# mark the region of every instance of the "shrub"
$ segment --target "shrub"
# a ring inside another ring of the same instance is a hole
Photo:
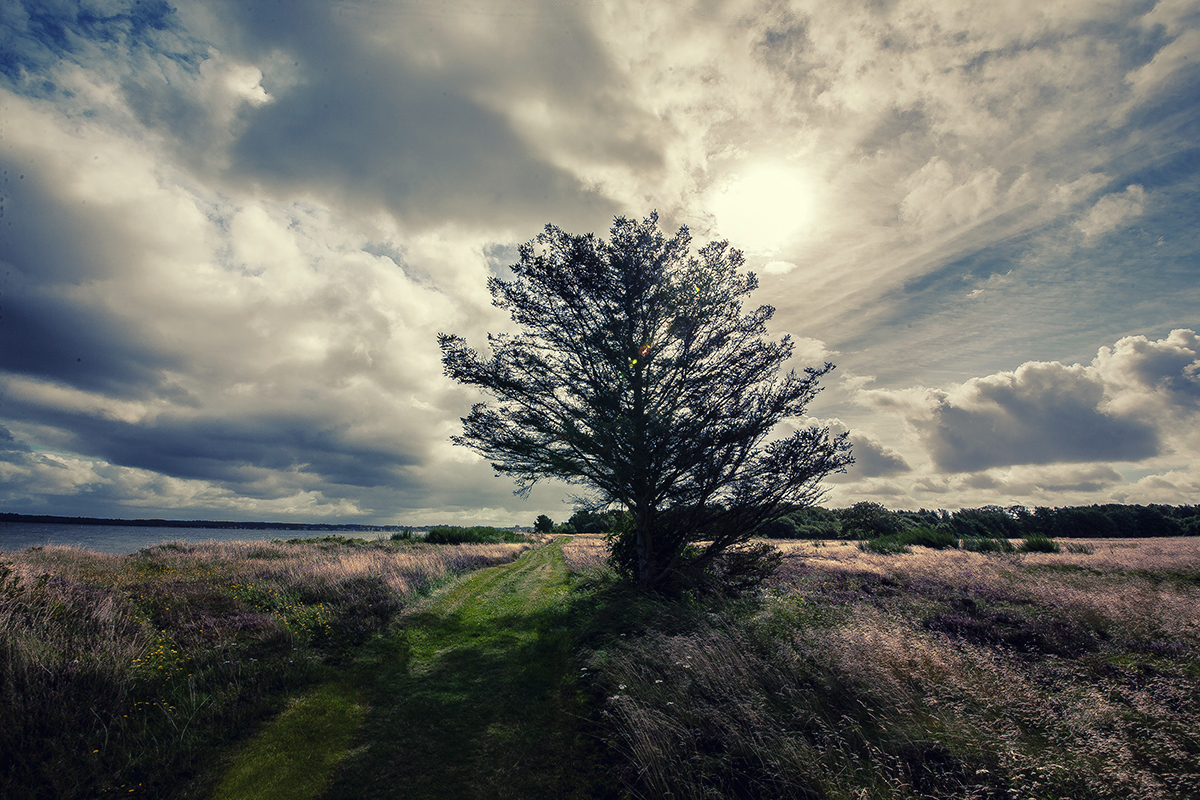
[[[1037,534],[1033,534],[1026,537],[1019,549],[1020,552],[1030,553],[1034,552],[1049,553],[1057,553],[1061,552],[1060,548],[1057,542],[1043,535]]]
[[[426,543],[439,544],[480,544],[519,543],[527,541],[523,534],[497,528],[481,526],[467,528],[448,526],[438,526],[430,529],[425,539]]]
[[[922,546],[934,549],[958,548],[958,539],[954,533],[945,529],[937,529],[926,526],[913,528],[898,535],[900,540],[908,545]]]
[[[717,580],[720,593],[730,597],[737,597],[754,591],[776,570],[782,561],[782,554],[774,547],[765,543],[756,543],[726,550],[715,559],[712,571]]]
[[[799,525],[790,517],[785,516],[762,524],[756,532],[758,536],[770,539],[795,539],[803,537]]]
[[[964,537],[961,542],[961,548],[967,551],[989,553],[1011,553],[1016,550],[1007,538],[975,537]]]
[[[906,526],[905,521],[899,516],[877,503],[863,501],[855,504],[850,508],[841,511],[841,535],[846,538],[871,538],[893,536],[902,532]]]
[[[884,555],[891,555],[910,552],[908,545],[903,542],[899,535],[891,535],[861,541],[858,546],[861,551]]]
[[[887,555],[910,552],[910,547],[915,545],[936,549],[958,548],[958,539],[951,531],[924,526],[907,530],[896,534],[868,539],[859,544],[859,548],[865,552]]]

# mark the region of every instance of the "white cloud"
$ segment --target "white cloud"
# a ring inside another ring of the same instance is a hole
[[[1200,462],[1195,461],[1188,465],[1143,477],[1124,486],[1113,492],[1113,496],[1118,502],[1144,504],[1160,503],[1167,504],[1178,504],[1182,501],[1189,504],[1195,504],[1190,500],[1200,496]]]
[[[1191,424],[1180,427],[1181,421],[1194,421],[1200,414],[1200,386],[1195,375],[1200,371],[1200,342],[1193,331],[1178,330],[1163,340],[1151,341],[1143,336],[1122,338],[1114,348],[1102,348],[1091,364],[1066,366],[1058,362],[1028,362],[1015,370],[972,379],[946,390],[915,388],[903,390],[861,389],[858,401],[880,410],[899,413],[915,428],[939,471],[975,473],[995,467],[1080,462],[1138,462],[1186,445]]]
[[[976,299],[988,292],[998,289],[1012,282],[1013,278],[1013,271],[1011,270],[1004,273],[995,273],[991,275],[980,285],[970,291],[967,296],[971,299]]]
[[[961,180],[957,179],[945,161],[938,157],[934,157],[906,181],[907,194],[899,205],[899,217],[925,233],[937,232],[951,226],[973,221],[993,207],[997,201],[1000,172],[993,167],[987,167]]]
[[[785,274],[795,269],[797,265],[787,261],[770,261],[763,266],[763,270],[766,274],[777,275]]]
[[[1097,497],[1106,498],[1122,483],[1122,476],[1107,464],[1054,464],[1050,465],[1022,465],[946,475],[925,475],[914,481],[909,489],[909,496],[928,503],[953,507],[976,507],[986,505],[1043,505],[1060,506],[1096,502]]]
[[[1143,213],[1146,200],[1146,193],[1141,185],[1130,185],[1121,193],[1111,193],[1100,198],[1084,217],[1074,224],[1088,241],[1124,225],[1126,221]]]

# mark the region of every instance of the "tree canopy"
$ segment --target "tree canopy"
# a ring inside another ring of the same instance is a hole
[[[521,246],[512,281],[494,277],[487,283],[495,305],[509,311],[521,333],[489,335],[490,357],[484,358],[457,335],[438,334],[445,371],[453,380],[485,390],[497,402],[475,404],[455,441],[489,458],[498,474],[515,477],[520,495],[546,477],[588,487],[597,506],[623,509],[627,522],[611,538],[613,564],[646,588],[659,588],[674,578],[710,569],[735,546],[746,542],[761,523],[820,497],[820,479],[851,464],[847,434],[831,436],[828,428],[805,420],[787,435],[776,435],[778,422],[803,417],[832,363],[780,374],[793,349],[789,336],[770,340],[765,329],[775,310],[765,305],[743,314],[742,302],[758,285],[753,273],[742,273],[743,255],[724,241],[710,243],[693,255],[686,227],[667,239],[653,214],[640,222],[616,217],[608,242],[591,234],[573,235],[549,224],[541,235]]]

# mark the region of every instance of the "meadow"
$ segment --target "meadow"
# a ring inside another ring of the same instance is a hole
[[[632,600],[620,633],[598,636],[581,657],[610,725],[625,784],[641,797],[929,798],[1194,798],[1200,789],[1200,538],[1079,541],[1065,553],[986,553],[913,547],[908,554],[880,555],[840,542],[779,542],[785,559],[761,598],[717,604],[655,604]],[[601,543],[581,536],[565,549],[567,564],[602,581]]]
[[[47,546],[0,554],[0,738],[0,797],[172,796],[199,778],[212,759],[282,708],[289,697],[328,676],[374,638],[414,599],[468,570],[510,561],[529,544],[439,545],[416,543],[329,539],[311,541],[171,543],[126,555],[104,555],[67,547]]]
[[[784,561],[759,594],[738,598],[686,597],[672,602],[643,595],[617,580],[606,564],[603,536],[578,535],[529,544],[435,545],[425,543],[328,541],[167,545],[120,557],[49,546],[0,555],[0,701],[4,718],[0,794],[6,797],[233,797],[232,784],[262,785],[256,775],[277,763],[245,749],[247,740],[300,742],[308,708],[354,706],[345,741],[333,745],[319,797],[427,797],[730,798],[1188,798],[1200,796],[1200,537],[1078,540],[1060,553],[984,552],[911,546],[906,553],[878,554],[844,541],[776,541]],[[220,780],[237,751],[244,770]],[[339,696],[347,679],[363,702]]]

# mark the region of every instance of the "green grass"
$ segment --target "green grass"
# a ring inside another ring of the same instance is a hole
[[[958,540],[952,532],[944,530],[938,530],[928,527],[918,527],[895,534],[868,539],[861,542],[859,546],[863,551],[883,555],[892,555],[910,552],[911,546],[921,546],[933,549],[946,549],[958,547]]]
[[[220,776],[217,769],[229,752],[296,698],[327,681],[332,670],[345,670],[384,632],[406,604],[472,568],[509,561],[522,546],[508,544],[451,546],[346,540],[334,537],[310,542],[170,544],[125,556],[103,555],[66,547],[45,547],[0,554],[0,780],[0,797],[13,800],[91,798],[108,796],[207,797]]]
[[[1061,549],[1057,542],[1043,535],[1037,534],[1026,536],[1018,550],[1019,552],[1028,553],[1058,553]]]
[[[293,701],[272,725],[253,739],[239,755],[213,794],[213,800],[299,800],[316,797],[324,790],[338,764],[345,756],[364,717],[364,709],[359,692],[344,681],[333,681],[321,685]]]
[[[514,531],[485,526],[465,527],[442,526],[429,529],[424,541],[431,544],[460,544],[471,543],[475,544],[494,543],[519,543],[529,541],[524,535]]]
[[[526,552],[513,564],[479,571],[441,590],[403,619],[394,634],[359,665],[356,675],[371,708],[356,745],[324,798],[468,798],[472,797],[559,798],[616,796],[617,790],[604,766],[608,753],[594,735],[587,700],[577,684],[578,667],[573,657],[575,613],[559,542]]]
[[[1200,796],[1200,540],[1142,541],[1136,549],[1107,544],[1073,552],[1011,555],[919,548],[900,556],[869,555],[849,543],[795,544],[762,597],[668,601],[634,591],[607,568],[602,538],[582,535],[528,548],[518,560],[465,572],[520,548],[512,545],[341,544],[333,542],[155,549],[132,557],[105,557],[64,549],[21,552],[0,568],[0,720],[0,750],[33,779],[7,785],[0,757],[0,797],[340,798],[875,798],[1188,798]]]

